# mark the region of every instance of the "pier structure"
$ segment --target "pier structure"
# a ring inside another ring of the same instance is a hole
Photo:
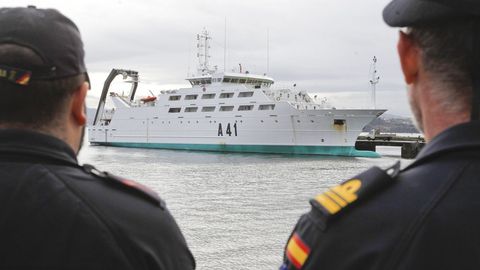
[[[376,151],[376,146],[392,146],[401,147],[401,157],[407,159],[414,159],[420,151],[425,145],[425,141],[423,137],[396,137],[377,139],[370,139],[366,136],[359,136],[354,147],[358,150]]]

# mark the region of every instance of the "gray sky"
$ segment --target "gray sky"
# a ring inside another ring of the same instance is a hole
[[[71,18],[79,27],[85,44],[87,66],[92,80],[92,90],[89,96],[99,96],[104,80],[113,67],[139,70],[141,79],[145,83],[140,94],[148,94],[147,88],[157,94],[160,89],[177,88],[187,84],[184,80],[189,69],[193,71],[195,67],[195,37],[205,26],[212,34],[211,63],[223,69],[224,34],[225,18],[227,19],[227,70],[238,67],[239,63],[252,73],[265,73],[267,68],[267,28],[269,32],[270,57],[268,74],[276,80],[276,87],[289,87],[295,82],[298,88],[325,96],[338,108],[347,107],[366,108],[370,106],[370,66],[374,55],[378,58],[377,69],[381,78],[377,88],[377,107],[387,108],[393,114],[410,116],[406,98],[406,92],[399,66],[396,52],[397,30],[385,26],[381,16],[382,8],[390,1],[384,0],[357,1],[353,0],[244,0],[240,1],[220,0],[100,0],[64,1],[42,0],[0,0],[0,6],[24,6],[32,4],[40,8],[55,8]]]

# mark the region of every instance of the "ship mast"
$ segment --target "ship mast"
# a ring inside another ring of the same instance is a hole
[[[377,75],[376,64],[377,60],[376,56],[374,56],[372,66],[373,67],[372,70],[371,74],[372,78],[370,81],[371,87],[372,87],[372,91],[371,96],[373,109],[376,109],[376,84],[380,83],[379,82],[380,77],[378,76]]]
[[[197,35],[197,46],[198,50],[197,54],[198,60],[198,66],[197,70],[198,74],[203,76],[212,74],[215,70],[211,69],[209,65],[209,58],[211,57],[209,52],[210,46],[210,42],[211,38],[209,32],[205,29],[203,29],[202,33]]]

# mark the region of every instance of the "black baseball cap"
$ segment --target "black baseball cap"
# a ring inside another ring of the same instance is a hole
[[[10,44],[17,45],[28,48],[34,51],[43,61],[43,65],[36,65],[20,60],[14,60],[4,64],[0,58],[0,79],[7,80],[20,85],[27,85],[29,81],[38,80],[48,80],[59,79],[81,74],[85,74],[88,81],[88,76],[84,61],[84,54],[83,43],[78,28],[73,22],[58,11],[54,9],[38,9],[32,5],[28,7],[14,8],[0,8],[0,44]]]
[[[405,27],[421,25],[427,23],[431,23],[460,18],[464,18],[470,16],[475,17],[480,15],[480,0],[392,0],[385,8],[383,12],[384,21],[389,25],[395,27]]]

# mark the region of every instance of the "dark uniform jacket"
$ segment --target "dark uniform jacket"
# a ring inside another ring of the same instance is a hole
[[[340,269],[344,270],[373,269],[480,269],[480,122],[457,125],[436,136],[421,152],[416,161],[399,173],[396,166],[384,171],[377,168],[373,168],[331,189],[311,200],[312,210],[301,217],[286,245],[284,263],[280,269]]]
[[[0,269],[150,269],[195,269],[195,262],[177,225],[160,198],[150,191],[132,181],[125,180],[97,170],[91,166],[79,166],[74,153],[71,148],[59,139],[38,133],[14,130],[0,130]]]

